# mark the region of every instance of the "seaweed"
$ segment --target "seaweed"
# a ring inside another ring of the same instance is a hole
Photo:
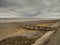
[[[36,38],[30,38],[23,36],[17,36],[13,37],[9,37],[0,41],[0,45],[29,45],[33,44],[36,40]]]

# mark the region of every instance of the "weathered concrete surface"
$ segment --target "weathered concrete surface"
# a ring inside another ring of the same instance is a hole
[[[50,41],[45,45],[60,45],[60,28],[51,38]]]
[[[55,31],[48,31],[48,32],[44,34],[41,38],[37,39],[37,41],[33,44],[31,45],[44,45],[45,42],[48,41],[51,36]]]

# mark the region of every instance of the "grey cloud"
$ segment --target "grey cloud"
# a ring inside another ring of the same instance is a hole
[[[14,16],[14,17],[20,17],[20,18],[23,17],[23,18],[48,18],[48,17],[54,18],[54,17],[58,18],[60,15],[59,13],[60,13],[60,0],[0,0],[0,12],[2,12],[3,14],[0,13],[0,18],[1,16],[4,17],[5,16],[5,17],[9,17],[10,16],[10,17],[13,17]],[[4,16],[1,15],[4,15]],[[4,12],[5,11],[5,12]],[[7,13],[6,12],[7,12]],[[56,13],[57,13],[57,14]],[[9,14],[9,15],[8,14]],[[56,15],[55,15],[56,14]]]
[[[53,18],[60,19],[60,13],[46,13],[39,15],[35,16],[35,18]]]

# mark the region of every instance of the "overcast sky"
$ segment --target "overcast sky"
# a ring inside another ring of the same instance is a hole
[[[60,0],[0,0],[0,18],[60,18]]]

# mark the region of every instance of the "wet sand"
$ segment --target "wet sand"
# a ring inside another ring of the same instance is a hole
[[[17,27],[17,25],[15,24],[8,24],[10,23],[5,24],[7,23],[3,24],[5,23],[1,24],[0,22],[0,39],[2,39],[14,36],[23,36],[32,37],[37,34],[39,34],[41,36],[46,32],[43,31],[39,31],[41,32],[34,30],[36,31],[32,30],[28,30],[21,28]]]

